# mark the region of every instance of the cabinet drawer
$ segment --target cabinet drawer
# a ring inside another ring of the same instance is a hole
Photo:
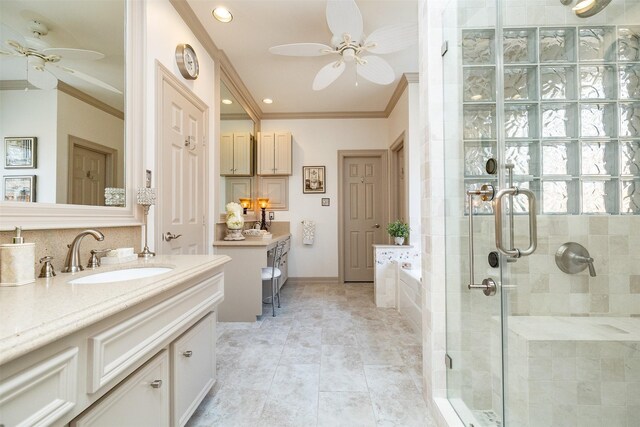
[[[111,427],[115,426],[124,427],[156,427],[169,426],[169,358],[166,350],[162,350],[158,355],[136,372],[129,377],[103,398],[73,421],[71,422],[70,427],[83,427],[87,426],[96,427]]]
[[[118,375],[138,362],[165,340],[210,310],[217,303],[223,299],[223,272],[122,322],[96,335],[89,338],[88,347],[89,351],[88,366],[89,381],[88,388],[88,393],[94,393]]]
[[[215,355],[215,316],[212,312],[205,317],[171,345],[173,389],[172,387],[174,425],[181,427],[185,425],[198,406],[215,382],[215,372],[216,368]]]
[[[9,378],[0,382],[0,425],[11,426],[51,425],[75,406],[77,399],[77,389],[78,347],[73,347],[28,368]]]

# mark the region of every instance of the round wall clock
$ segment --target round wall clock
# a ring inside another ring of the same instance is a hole
[[[193,48],[188,44],[181,44],[176,47],[176,53],[175,51],[177,65],[180,72],[185,79],[193,80],[197,79],[199,72],[199,66],[197,56]]]

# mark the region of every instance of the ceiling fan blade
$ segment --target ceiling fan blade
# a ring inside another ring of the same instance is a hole
[[[376,30],[368,36],[364,43],[365,49],[369,52],[376,54],[386,54],[402,50],[416,44],[418,40],[418,27],[414,24],[404,24],[402,25],[392,25],[383,27]]]
[[[48,66],[52,66],[57,68],[94,85],[118,94],[123,94],[120,90],[99,79],[76,70],[70,68],[57,65],[53,65],[49,64]]]
[[[30,65],[28,68],[27,77],[28,82],[32,85],[40,89],[45,90],[51,90],[57,88],[58,79],[51,73],[45,69],[41,68],[37,68]]]
[[[42,53],[47,56],[54,55],[58,56],[65,60],[97,60],[101,59],[105,57],[105,55],[99,52],[95,51],[81,49],[69,48],[47,48],[42,50]]]
[[[325,88],[335,81],[344,71],[346,67],[344,61],[340,60],[338,61],[332,62],[321,68],[314,79],[313,86],[312,85],[313,90],[317,91],[321,90]]]
[[[280,45],[269,48],[269,52],[273,54],[289,56],[321,56],[335,51],[334,49],[326,45],[318,43],[294,43],[290,44]]]
[[[365,79],[377,84],[384,85],[391,84],[395,79],[395,73],[393,69],[387,61],[377,56],[364,56],[360,58],[367,62],[362,65],[357,63],[357,73]]]
[[[354,41],[359,41],[363,32],[363,21],[361,13],[357,5],[354,0],[328,0],[327,4],[326,15],[328,25],[330,30],[334,36],[339,37],[341,41],[344,34],[349,34]]]

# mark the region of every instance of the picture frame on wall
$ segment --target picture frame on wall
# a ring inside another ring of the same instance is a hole
[[[37,137],[4,137],[4,144],[5,169],[28,169],[37,167]]]
[[[17,202],[36,202],[36,175],[25,175],[23,176],[3,176],[3,197],[4,201]]]
[[[326,171],[325,166],[303,166],[303,194],[309,194],[326,193]]]

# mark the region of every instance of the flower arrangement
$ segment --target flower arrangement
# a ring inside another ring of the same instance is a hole
[[[387,225],[387,230],[390,236],[394,237],[398,237],[407,238],[409,235],[410,228],[408,224],[399,219]]]
[[[226,222],[228,229],[235,230],[242,229],[244,225],[244,219],[242,215],[242,208],[240,204],[233,202],[229,202],[226,206],[227,217]]]

